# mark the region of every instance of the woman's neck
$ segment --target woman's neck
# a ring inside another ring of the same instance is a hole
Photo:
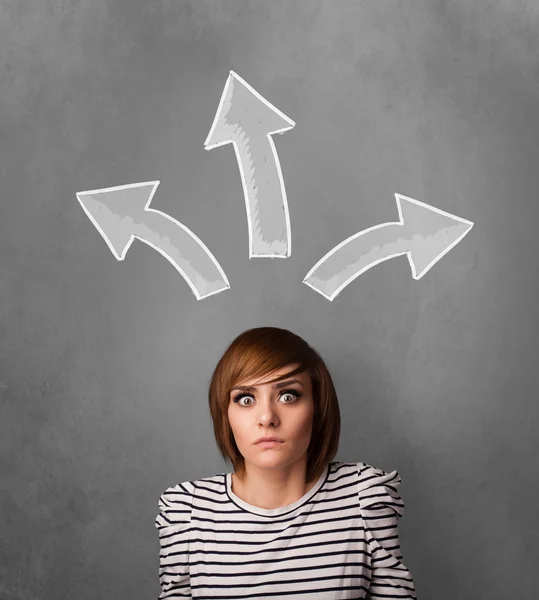
[[[260,475],[252,474],[250,478],[245,477],[241,480],[234,472],[231,478],[232,492],[243,501],[253,506],[263,509],[271,510],[288,506],[296,502],[310,491],[316,483],[316,481],[306,482],[303,480],[287,475],[280,477],[275,477],[269,480]]]

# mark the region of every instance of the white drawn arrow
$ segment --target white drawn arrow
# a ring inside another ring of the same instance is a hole
[[[168,215],[158,210],[148,208],[160,181],[152,181],[76,193],[77,198],[89,218],[101,234],[117,260],[123,260],[135,237],[144,242],[162,254],[177,269],[187,282],[198,300],[202,299],[230,288],[230,284],[221,266],[207,247],[196,235],[185,226]]]
[[[332,301],[341,290],[367,270],[379,263],[397,256],[407,254],[414,279],[418,280],[424,275],[450,250],[461,241],[473,226],[471,222],[414,199],[395,194],[399,215],[399,222],[383,223],[361,231],[346,239],[331,250],[310,270],[302,282]]]
[[[240,172],[247,214],[249,241],[249,259],[256,257],[274,257],[285,258],[291,255],[291,242],[290,221],[285,188],[277,152],[271,135],[284,132],[293,128],[296,124],[264,98],[232,70],[230,71],[219,104],[214,120],[204,145],[207,151],[229,143],[233,144]]]

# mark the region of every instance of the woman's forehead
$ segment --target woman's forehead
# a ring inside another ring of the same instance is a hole
[[[263,377],[259,376],[255,376],[242,382],[238,382],[237,386],[243,386],[256,387],[268,385],[276,379],[293,372],[301,365],[297,364],[293,364],[285,366],[281,369],[272,372]],[[304,381],[308,374],[304,371],[299,373],[295,373],[292,378]]]

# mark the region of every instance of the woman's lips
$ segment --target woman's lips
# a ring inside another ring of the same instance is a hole
[[[275,441],[264,441],[262,442],[258,442],[256,445],[262,448],[273,448],[279,446],[283,444],[283,442]]]

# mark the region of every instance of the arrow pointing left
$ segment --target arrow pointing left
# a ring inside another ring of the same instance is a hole
[[[161,211],[148,208],[160,181],[151,181],[89,191],[77,192],[77,198],[83,209],[102,236],[117,260],[123,260],[135,237],[144,242],[162,254],[183,276],[198,300],[202,299],[230,288],[229,282],[223,270],[211,252],[201,240],[184,225]]]

